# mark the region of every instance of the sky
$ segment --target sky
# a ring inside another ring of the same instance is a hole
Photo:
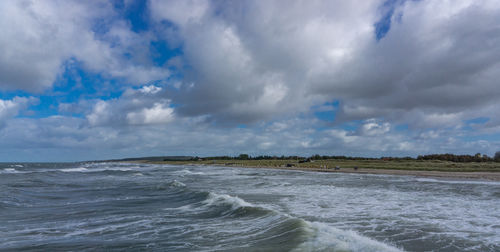
[[[0,161],[75,161],[161,155],[237,155],[243,152],[252,155],[341,155],[370,157],[391,156],[413,156],[434,153],[472,154],[479,153],[491,156],[500,149],[500,0],[383,0],[273,1],[138,0],[94,1],[60,0],[35,1],[25,0],[2,0],[0,6]]]

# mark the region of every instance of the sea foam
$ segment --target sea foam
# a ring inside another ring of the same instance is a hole
[[[238,197],[225,194],[219,194],[211,192],[208,195],[206,200],[202,201],[202,203],[208,206],[213,206],[230,205],[232,210],[239,209],[237,208],[244,207],[250,207],[255,206],[251,204]]]
[[[20,173],[20,172],[13,168],[7,168],[3,169],[0,173]]]
[[[88,169],[83,167],[79,167],[77,168],[72,168],[60,169],[60,171],[65,172],[83,172],[88,171]]]
[[[187,186],[183,183],[176,180],[172,181],[169,185],[175,187],[183,187]]]
[[[454,180],[426,178],[417,178],[416,181],[420,182],[439,183],[458,184],[468,184],[487,185],[500,185],[500,182],[496,181],[485,181],[465,180]]]
[[[364,236],[362,236],[353,231],[347,230],[341,230],[323,223],[317,222],[306,222],[309,227],[309,231],[311,234],[311,238],[306,241],[293,250],[294,252],[303,251],[342,251],[377,252],[377,251],[384,252],[398,252],[402,250],[384,243],[376,241]]]

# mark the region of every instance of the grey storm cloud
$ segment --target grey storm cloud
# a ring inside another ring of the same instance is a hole
[[[375,32],[375,24],[384,16],[383,1],[312,1],[307,3],[284,1],[152,1],[150,5],[153,17],[159,22],[166,19],[178,27],[177,35],[182,40],[186,63],[189,67],[184,84],[172,99],[184,105],[178,112],[189,116],[206,114],[218,121],[254,122],[285,114],[295,114],[308,111],[311,106],[334,100],[342,102],[337,121],[383,117],[392,120],[408,117],[418,117],[429,124],[418,124],[422,127],[442,124],[431,119],[449,119],[449,125],[474,116],[494,116],[489,114],[474,115],[474,111],[497,102],[500,92],[498,86],[500,59],[500,4],[496,1],[396,1],[388,33],[378,41]]]
[[[269,119],[276,116],[294,114],[308,110],[311,105],[322,102],[330,97],[308,93],[311,87],[307,76],[319,67],[334,65],[339,66],[358,43],[355,41],[373,37],[372,27],[377,17],[376,8],[380,1],[349,2],[318,1],[303,5],[298,2],[288,3],[276,1],[245,1],[228,3],[223,1],[152,1],[151,8],[153,16],[160,22],[166,19],[179,27],[178,36],[182,38],[186,64],[189,66],[184,84],[173,99],[183,105],[178,112],[189,116],[206,114],[214,120],[244,123]],[[196,6],[193,11],[190,6]]]
[[[418,115],[435,114],[451,115],[459,113],[469,117],[486,116],[494,117],[499,114],[475,114],[471,111],[478,112],[481,108],[498,102],[500,91],[496,80],[500,77],[500,46],[499,39],[500,33],[498,19],[500,8],[498,3],[480,1],[462,2],[456,5],[452,3],[427,1],[416,2],[410,1],[397,7],[392,18],[391,29],[384,38],[368,48],[369,54],[363,55],[356,62],[363,62],[350,69],[349,64],[345,70],[357,72],[339,85],[328,85],[328,82],[323,82],[319,91],[346,94],[344,116],[348,119],[384,116],[396,118],[406,114]],[[372,90],[376,91],[367,93],[359,90]]]

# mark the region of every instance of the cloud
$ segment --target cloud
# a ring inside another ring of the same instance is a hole
[[[144,86],[138,89],[127,89],[121,97],[109,100],[97,100],[90,110],[86,115],[87,122],[91,126],[107,126],[120,127],[130,125],[166,124],[174,120],[174,110],[171,106],[170,101],[161,97],[162,88],[152,85]],[[88,104],[81,104],[84,106],[88,106]]]
[[[305,6],[298,2],[286,3],[277,1],[255,2],[239,2],[228,4],[222,1],[202,1],[194,3],[187,1],[151,1],[150,8],[152,15],[160,26],[164,20],[178,28],[177,34],[183,42],[183,55],[189,68],[185,73],[184,86],[171,98],[177,103],[184,104],[177,112],[185,116],[207,115],[210,119],[223,123],[254,123],[277,116],[295,114],[306,111],[311,105],[323,102],[330,98],[321,95],[312,94],[308,76],[321,68],[330,69],[334,66],[338,68],[356,53],[357,49],[373,36],[373,22],[377,19],[376,5],[382,1],[355,3],[340,1],[313,2]],[[239,15],[244,11],[245,15]]]
[[[112,114],[110,110],[110,106],[108,102],[102,100],[97,102],[93,108],[92,113],[86,116],[89,123],[89,124],[94,126],[107,124],[112,122],[111,118],[113,114]]]
[[[498,86],[500,62],[500,3],[494,0],[474,1],[470,0],[448,1],[429,0],[415,1],[226,1],[212,0],[165,1],[151,0],[147,4],[144,29],[132,29],[132,23],[112,3],[96,1],[46,1],[0,1],[4,15],[0,17],[0,48],[7,48],[0,56],[0,91],[8,96],[0,98],[0,143],[12,143],[4,153],[22,153],[43,158],[52,149],[55,154],[65,150],[73,159],[172,154],[216,155],[225,154],[314,154],[374,156],[389,155],[413,155],[437,152],[472,153],[490,153],[497,146],[500,132],[500,90]],[[49,105],[59,108],[54,115],[40,118],[21,117],[35,100],[21,97],[15,90],[28,97],[42,91],[49,97],[61,91],[56,82],[68,69],[96,75],[112,83],[113,96],[106,96],[108,88],[89,81],[85,84],[97,94],[73,93]],[[315,113],[323,111],[334,120],[320,120]],[[152,42],[166,42],[165,48],[156,48]],[[380,35],[380,20],[384,20],[384,34]],[[474,118],[487,118],[481,122],[467,123]],[[163,59],[163,67],[156,61],[158,56]],[[131,8],[130,2],[125,2],[125,8]],[[83,155],[70,154],[69,149]]]
[[[484,1],[480,3],[470,0],[452,2],[428,1],[394,1],[389,30],[381,39],[377,40],[375,25],[388,13],[383,1],[356,2],[334,1],[314,1],[306,3],[291,1],[240,2],[228,4],[223,1],[151,1],[150,10],[158,24],[166,20],[177,29],[176,36],[183,41],[183,55],[190,68],[185,73],[184,86],[171,99],[184,105],[177,111],[184,116],[206,115],[213,120],[221,122],[252,123],[286,115],[296,115],[308,111],[311,106],[334,100],[342,101],[336,122],[380,118],[417,127],[449,126],[452,122],[468,119],[470,114],[461,112],[468,109],[479,111],[481,107],[496,101],[500,91],[496,86],[500,54],[500,32],[496,19],[500,14],[500,4],[496,1]],[[273,90],[274,103],[269,103],[269,90]],[[448,117],[439,121],[431,115]],[[421,118],[427,122],[423,123],[410,118]]]
[[[64,69],[65,62],[74,59],[83,63],[85,69],[113,78],[122,78],[133,84],[138,84],[165,78],[169,75],[169,71],[154,66],[149,58],[149,43],[153,38],[147,34],[138,34],[131,31],[128,24],[119,18],[110,3],[95,1],[55,1],[43,2],[27,0],[17,1],[6,0],[0,2],[0,8],[4,13],[0,18],[0,26],[2,33],[0,40],[0,48],[7,48],[0,56],[0,90],[21,90],[38,92],[49,89]]]
[[[210,2],[206,0],[176,0],[170,1],[152,0],[150,1],[151,7],[151,15],[153,19],[160,21],[167,19],[181,26],[187,25],[189,23],[199,23],[203,17],[210,7]]]
[[[377,136],[382,135],[390,131],[390,124],[386,122],[384,123],[379,123],[374,119],[370,119],[363,122],[365,123],[361,125],[360,130],[359,130],[362,135],[371,136]]]
[[[12,118],[16,116],[22,111],[26,109],[29,105],[37,101],[37,99],[32,97],[27,98],[25,97],[15,97],[10,100],[4,100],[0,99],[0,127],[4,126],[8,119]]]
[[[500,4],[490,1],[481,2],[471,1],[446,2],[442,1],[407,1],[395,8],[389,32],[379,41],[369,44],[355,61],[354,65],[346,65],[343,70],[348,78],[337,78],[338,81],[328,81],[336,77],[336,73],[327,74],[322,78],[318,78],[315,83],[318,92],[331,93],[343,101],[339,119],[347,121],[353,119],[376,117],[383,117],[389,120],[398,121],[402,118],[417,127],[436,126],[437,117],[442,117],[439,124],[446,127],[463,120],[479,116],[488,116],[492,114],[461,113],[468,110],[480,112],[483,107],[490,106],[492,102],[498,104],[497,98],[500,94],[495,81],[500,73],[494,69],[499,68],[500,48],[499,44],[500,32],[496,19],[500,12]],[[421,123],[420,118],[430,123]]]
[[[128,122],[131,124],[164,124],[169,122],[173,120],[174,116],[173,115],[174,109],[168,107],[168,104],[156,103],[151,107],[143,109],[139,111],[135,112],[129,112],[126,117]]]
[[[0,153],[1,160],[63,161],[118,158],[134,156],[163,155],[237,155],[241,153],[247,153],[251,155],[311,155],[315,154],[336,155],[367,156],[375,157],[396,155],[401,156],[413,156],[430,153],[459,153],[468,154],[480,152],[491,156],[500,142],[479,140],[465,141],[461,138],[467,132],[462,129],[421,131],[423,132],[398,131],[392,125],[376,120],[366,120],[361,123],[359,129],[348,130],[339,128],[331,129],[318,129],[318,120],[309,117],[281,120],[271,123],[258,123],[254,127],[242,128],[220,128],[193,118],[178,118],[168,123],[129,124],[126,120],[126,114],[132,111],[138,112],[143,109],[128,110],[111,102],[108,109],[114,113],[120,113],[124,116],[117,119],[124,120],[116,125],[107,120],[108,124],[90,125],[87,118],[63,116],[53,116],[45,118],[12,118],[0,131],[0,142],[7,143]]]

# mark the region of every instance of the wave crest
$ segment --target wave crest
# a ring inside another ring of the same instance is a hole
[[[183,183],[179,181],[175,180],[173,181],[170,183],[169,182],[169,186],[176,187],[183,187],[187,186]]]
[[[0,172],[1,173],[22,173],[17,170],[13,168],[6,168],[1,171]]]
[[[77,168],[72,168],[60,169],[60,171],[65,172],[83,172],[88,171],[88,169],[83,167],[79,167]]]
[[[376,241],[367,237],[360,235],[353,231],[347,230],[343,230],[332,227],[324,223],[316,222],[306,222],[311,236],[308,240],[298,246],[291,251],[297,252],[302,251],[345,251],[374,252],[380,251],[381,252],[400,252],[401,250],[384,243]]]
[[[225,194],[218,194],[211,192],[209,192],[209,193],[206,200],[202,201],[203,204],[211,206],[224,206],[229,205],[234,210],[240,207],[249,207],[253,206],[253,205],[249,203],[238,197],[232,196]]]

